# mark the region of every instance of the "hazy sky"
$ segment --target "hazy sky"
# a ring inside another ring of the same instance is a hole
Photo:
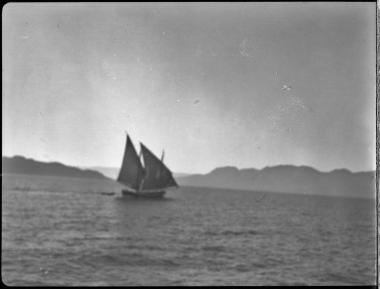
[[[125,144],[125,130],[129,132],[137,148],[140,140],[158,156],[165,148],[165,162],[173,171],[204,173],[218,166],[231,165],[241,168],[250,167],[260,168],[280,164],[308,165],[324,171],[345,167],[354,171],[375,169],[375,29],[376,3],[323,3],[283,3],[277,2],[199,3],[118,3],[113,4],[91,3],[50,4],[40,3],[10,3],[3,10],[3,155],[22,155],[45,161],[56,161],[79,166],[120,166]]]

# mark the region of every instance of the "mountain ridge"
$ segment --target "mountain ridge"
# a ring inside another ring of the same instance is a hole
[[[179,185],[186,186],[230,189],[260,191],[267,191],[283,193],[294,193],[316,195],[349,196],[371,198],[375,197],[375,171],[365,171],[353,172],[345,168],[335,169],[324,172],[309,166],[281,165],[276,166],[268,166],[261,169],[249,168],[245,168],[239,169],[233,166],[228,166],[218,167],[205,174],[189,174],[173,173]],[[40,175],[61,176],[83,178],[111,179],[115,180],[119,169],[111,167],[87,167],[82,169],[72,166],[68,166],[58,162],[42,162],[20,156],[7,157],[2,156],[2,173]]]
[[[278,166],[265,167],[261,170],[252,168],[239,169],[231,166],[219,167],[205,174],[198,174],[177,178],[178,184],[186,186],[190,186],[233,189],[259,191],[267,191],[283,193],[294,193],[310,195],[322,195],[343,196],[373,198],[375,195],[375,171],[367,171],[353,172],[345,168],[332,170],[327,172],[323,172],[308,166],[280,165]]]
[[[66,177],[83,178],[106,179],[108,178],[97,171],[84,169],[84,170],[73,166],[69,166],[59,162],[54,161],[52,162],[44,162],[35,160],[31,158],[27,158],[23,156],[18,155],[11,157],[2,156],[2,174],[20,174],[35,175],[58,176]]]

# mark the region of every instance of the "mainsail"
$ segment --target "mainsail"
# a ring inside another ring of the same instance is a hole
[[[138,191],[143,175],[143,168],[129,135],[127,135],[126,147],[125,148],[122,166],[117,180],[118,181]]]
[[[143,157],[145,169],[145,174],[144,179],[142,185],[142,190],[160,189],[174,186],[178,186],[172,175],[171,171],[147,148],[140,142],[141,150]]]

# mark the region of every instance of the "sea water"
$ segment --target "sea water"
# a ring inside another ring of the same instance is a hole
[[[376,237],[375,200],[227,190],[184,187],[167,194],[166,198],[161,200],[139,200],[121,197],[119,191],[113,196],[103,195],[95,190],[72,191],[62,192],[42,190],[12,190],[2,187],[2,279],[5,284],[25,286],[50,285],[227,285],[375,285]]]

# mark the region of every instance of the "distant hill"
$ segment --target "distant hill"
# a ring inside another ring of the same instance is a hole
[[[92,167],[83,167],[83,169],[87,169],[97,171],[109,178],[114,179],[114,181],[117,177],[119,173],[120,168],[112,167],[105,167],[99,166],[96,166]]]
[[[69,166],[56,162],[42,162],[20,156],[15,156],[13,157],[2,157],[2,174],[18,174],[35,175],[58,176],[66,177],[83,178],[106,179],[106,177],[102,174],[97,171],[91,170],[83,170],[75,167]]]
[[[282,166],[267,167],[261,170],[253,169],[238,169],[235,167],[225,167],[217,168],[210,172],[204,175],[200,174],[177,178],[179,185],[205,187],[224,188],[248,190],[293,193],[316,195],[322,195],[341,196],[371,198],[375,197],[375,171],[353,173],[345,169],[339,169],[328,172],[322,172],[310,167],[304,166],[280,165]]]

